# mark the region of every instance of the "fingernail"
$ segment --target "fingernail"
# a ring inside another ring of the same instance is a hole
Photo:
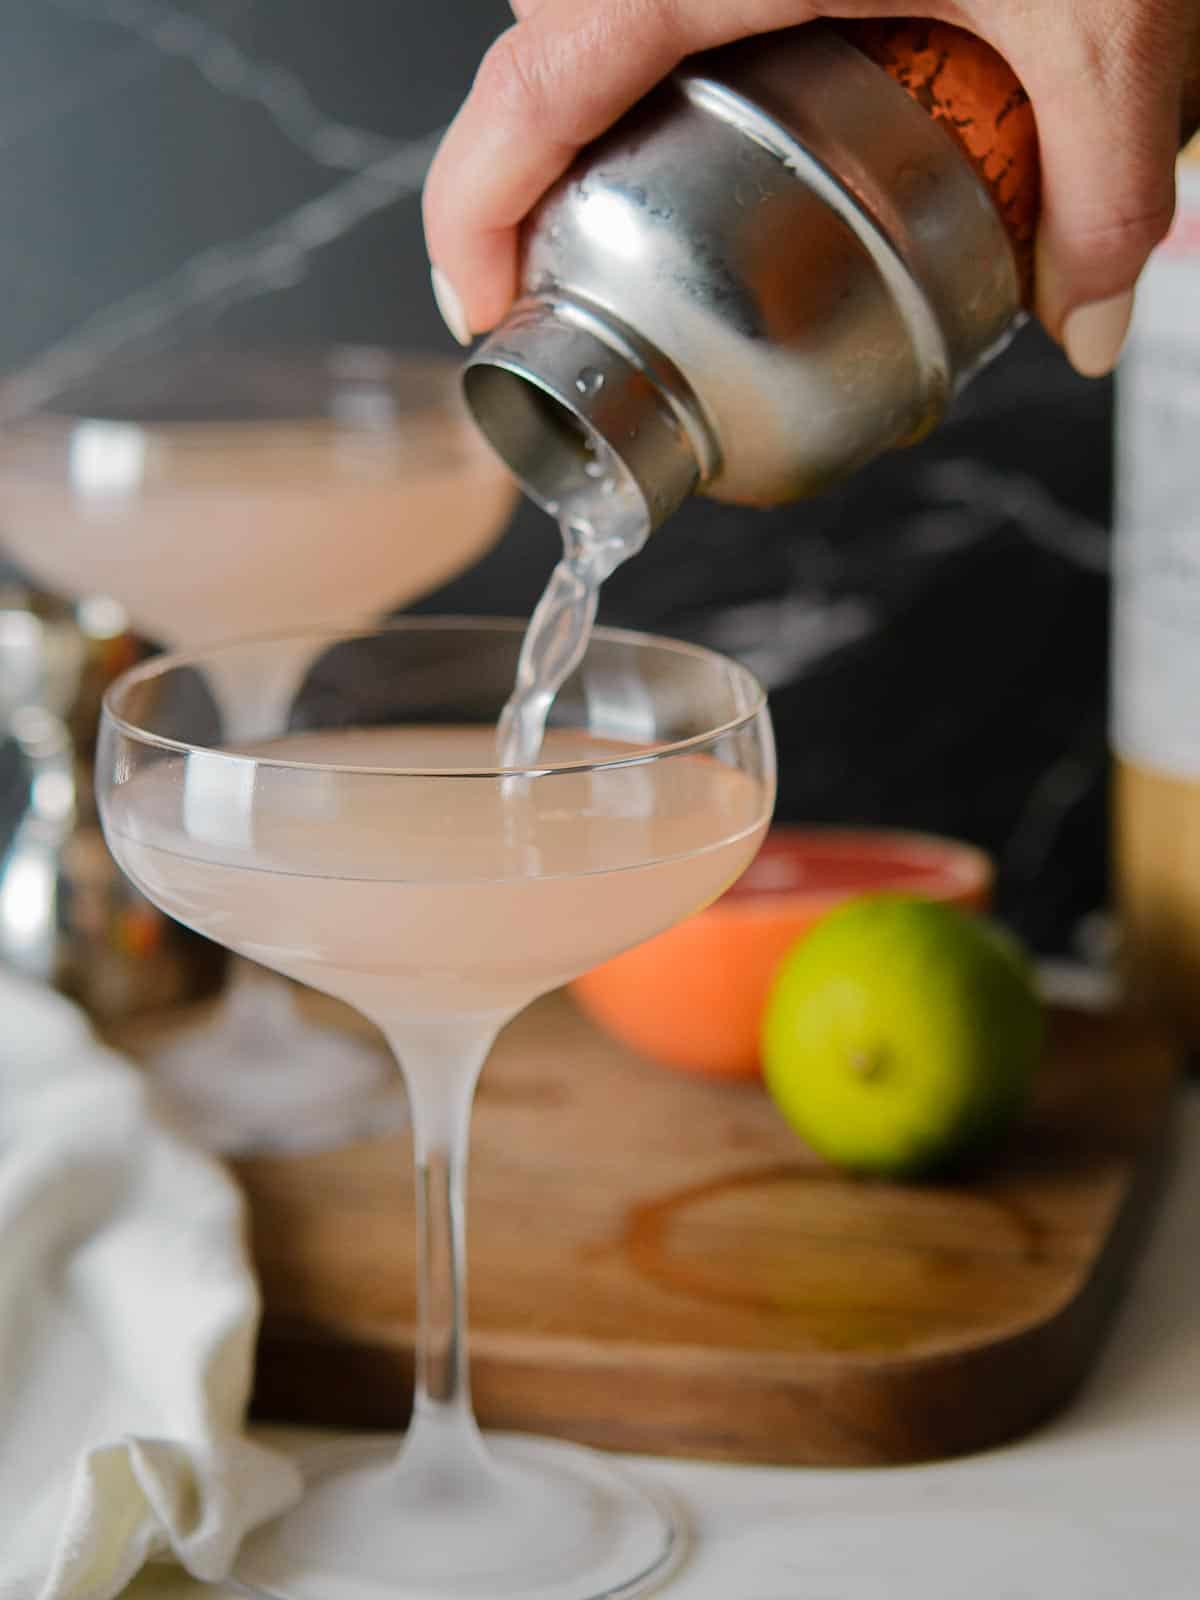
[[[1134,291],[1130,291],[1076,308],[1065,319],[1062,330],[1062,340],[1065,351],[1073,367],[1085,377],[1101,377],[1112,371],[1117,362],[1129,328],[1134,304]]]
[[[459,298],[450,280],[434,265],[431,269],[432,291],[439,311],[449,331],[460,345],[467,346],[472,342],[471,330]]]

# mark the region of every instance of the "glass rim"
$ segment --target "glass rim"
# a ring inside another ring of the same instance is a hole
[[[394,391],[415,376],[435,374],[446,381],[446,393],[414,398],[408,418],[440,419],[458,414],[450,402],[457,368],[453,358],[437,352],[346,341],[290,343],[284,341],[247,346],[215,341],[150,352],[132,359],[115,357],[75,382],[67,381],[40,403],[4,419],[4,430],[64,434],[90,423],[137,429],[149,438],[169,438],[176,446],[203,439],[220,429],[268,429],[280,427],[280,419],[268,415],[243,418],[189,417],[164,419],[123,415],[119,407],[62,403],[76,396],[84,398],[102,390],[106,378],[161,363],[165,371],[173,358],[180,364],[219,355],[230,376],[230,392],[236,395],[246,373],[281,368],[326,378],[330,394],[338,387],[360,383]],[[19,388],[22,374],[18,369],[0,383],[0,398]],[[315,406],[311,416],[287,421],[315,424],[331,420],[327,411]],[[367,437],[380,430],[347,422],[347,430]]]
[[[165,653],[127,669],[106,688],[102,698],[102,720],[121,735],[141,745],[180,755],[201,755],[265,768],[381,778],[540,778],[560,774],[612,770],[641,765],[693,751],[750,725],[767,707],[767,692],[758,677],[738,660],[707,647],[637,630],[603,626],[593,628],[590,641],[648,647],[670,654],[718,664],[739,674],[751,689],[753,704],[736,716],[687,738],[649,745],[632,754],[609,759],[538,763],[530,766],[432,767],[366,766],[354,763],[307,761],[232,752],[216,746],[175,739],[140,728],[116,709],[115,700],[135,686],[176,670],[201,666],[216,656],[256,647],[309,639],[340,643],[401,633],[490,631],[505,634],[524,634],[529,622],[518,618],[431,614],[403,617],[371,626],[341,628],[303,628],[233,639],[199,649]]]

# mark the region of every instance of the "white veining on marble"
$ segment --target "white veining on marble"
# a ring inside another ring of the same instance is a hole
[[[176,271],[96,313],[0,388],[0,420],[26,415],[124,349],[163,332],[189,312],[201,307],[211,312],[247,298],[298,282],[314,252],[341,238],[362,221],[418,190],[441,134],[440,130],[392,150],[388,155],[245,238],[217,245],[186,260]]]
[[[163,55],[188,60],[218,92],[261,106],[289,139],[319,165],[350,173],[321,194],[243,238],[221,242],[185,260],[172,272],[93,314],[0,387],[0,420],[26,415],[124,349],[165,333],[190,312],[202,309],[211,314],[239,301],[294,284],[304,276],[311,256],[384,208],[418,192],[443,130],[439,128],[399,143],[325,117],[296,75],[279,66],[256,60],[209,23],[150,0],[51,0],[59,9],[74,16],[125,28]]]
[[[871,635],[879,625],[866,599],[832,600],[793,591],[779,596],[725,608],[706,621],[705,643],[742,661],[769,690],[783,686],[843,648]]]
[[[1001,876],[1023,884],[1035,884],[1045,870],[1065,822],[1074,810],[1092,794],[1103,778],[1106,764],[1106,748],[1101,729],[1090,722],[1081,738],[1049,764],[1033,784],[1003,850],[1000,863]]]
[[[1033,475],[991,465],[974,457],[933,463],[921,473],[921,488],[933,499],[960,503],[970,508],[1009,516],[1029,542],[1090,573],[1107,574],[1110,568],[1109,541],[1104,528],[1061,503],[1043,482]],[[976,521],[959,525],[956,539],[950,537],[950,523],[938,524],[947,548],[952,543],[964,547],[993,531],[993,524]]]
[[[258,60],[211,23],[153,0],[50,0],[57,9],[92,22],[108,23],[126,30],[165,56],[187,61],[218,93],[260,106],[279,130],[314,162],[325,167],[358,172],[396,152],[396,144],[386,137],[333,120],[320,110],[300,77],[277,63]]]

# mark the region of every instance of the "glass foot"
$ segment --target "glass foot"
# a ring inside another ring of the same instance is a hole
[[[660,1585],[677,1565],[683,1546],[682,1525],[672,1508],[602,1456],[573,1445],[514,1435],[490,1435],[477,1471],[441,1475],[412,1469],[400,1461],[398,1440],[322,1447],[301,1460],[308,1488],[298,1508],[247,1539],[234,1568],[235,1587],[268,1600],[458,1600],[607,1600],[644,1595]]]
[[[291,990],[277,977],[239,971],[209,1021],[191,1028],[150,1055],[149,1065],[168,1116],[183,1133],[210,1150],[233,1155],[333,1148],[358,1139],[393,1132],[405,1125],[407,1112],[401,1080],[389,1055],[369,1042],[309,1023],[298,1011]]]

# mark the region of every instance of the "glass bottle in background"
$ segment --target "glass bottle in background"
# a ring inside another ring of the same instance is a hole
[[[1181,158],[1176,224],[1143,275],[1131,337],[1117,377],[1112,743],[1115,757],[1114,862],[1124,968],[1133,999],[1168,1016],[1192,1048],[1200,1047],[1200,137]]]

